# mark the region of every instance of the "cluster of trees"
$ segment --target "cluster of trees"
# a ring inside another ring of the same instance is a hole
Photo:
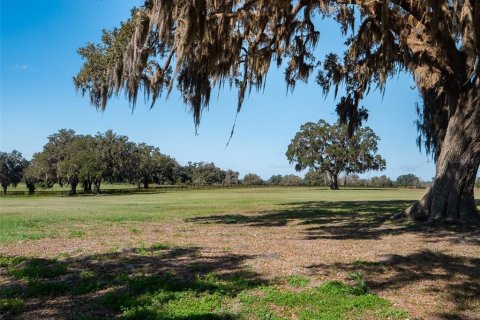
[[[338,178],[338,184],[347,187],[363,187],[386,188],[392,188],[396,187],[401,188],[426,188],[431,186],[432,182],[422,180],[413,174],[400,175],[395,181],[385,175],[377,176],[368,179],[362,178],[355,174],[346,174]],[[266,184],[273,185],[288,185],[293,186],[297,185],[312,186],[330,186],[330,179],[325,173],[320,170],[310,169],[305,175],[303,179],[301,177],[294,175],[289,175],[283,176],[279,175],[275,175],[265,182]]]
[[[25,182],[29,190],[33,192],[37,187],[48,188],[55,184],[71,186],[71,194],[75,194],[78,186],[82,186],[85,191],[92,191],[99,192],[102,182],[116,183],[121,182],[133,183],[147,187],[149,183],[153,182],[161,184],[174,182],[178,164],[173,158],[161,153],[158,148],[142,143],[136,143],[129,141],[128,137],[117,134],[110,130],[96,135],[78,135],[72,130],[63,129],[48,137],[48,141],[42,151],[34,154],[29,165],[25,170],[24,175]]]
[[[353,187],[364,187],[387,188],[395,187],[400,188],[426,188],[431,187],[432,183],[431,181],[425,181],[421,179],[413,174],[399,175],[395,181],[385,175],[375,176],[369,179],[361,179],[358,175],[352,174],[354,175],[347,175],[343,176],[340,180],[344,186]]]
[[[70,186],[70,192],[74,195],[79,185],[86,191],[99,192],[101,183],[131,183],[148,189],[150,183],[163,184],[236,185],[257,186],[262,185],[285,186],[330,186],[330,178],[321,170],[310,169],[303,178],[296,175],[273,175],[267,180],[263,180],[258,174],[248,173],[240,180],[238,171],[222,170],[213,163],[203,162],[190,162],[183,167],[174,159],[161,153],[159,149],[142,143],[136,144],[128,141],[127,137],[117,135],[110,131],[92,136],[77,135],[71,130],[60,130],[57,134],[51,135],[43,151],[35,154],[29,162],[16,150],[10,153],[0,152],[0,183],[5,193],[8,186],[15,186],[24,181],[31,192],[38,188],[50,188],[55,184]],[[424,181],[413,174],[400,175],[395,181],[385,175],[362,179],[356,174],[345,174],[338,178],[338,184],[344,187],[407,188],[427,188],[432,186],[433,181]],[[61,153],[54,153],[63,144],[69,146]],[[480,178],[476,179],[476,187],[480,189]],[[90,139],[98,139],[96,148]],[[103,146],[98,141],[104,141]],[[100,144],[106,149],[100,149]]]
[[[223,170],[210,163],[203,162],[193,163],[189,162],[186,166],[182,166],[173,158],[160,152],[159,148],[143,143],[136,143],[129,141],[128,137],[117,134],[110,130],[96,135],[78,135],[72,130],[62,129],[48,137],[48,141],[41,152],[35,153],[30,161],[25,160],[21,153],[15,150],[11,153],[1,152],[0,157],[1,164],[0,181],[5,193],[9,186],[17,186],[21,181],[25,182],[30,192],[34,192],[38,188],[50,188],[55,184],[62,186],[70,186],[70,194],[75,194],[80,185],[84,191],[100,192],[101,182],[114,183],[131,183],[148,188],[150,183],[161,184],[240,184],[239,173],[232,170]]]

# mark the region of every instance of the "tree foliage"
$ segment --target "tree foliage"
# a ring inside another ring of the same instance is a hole
[[[367,112],[358,104],[372,88],[384,89],[387,79],[398,72],[407,71],[413,74],[423,99],[420,109],[419,129],[425,138],[427,150],[440,149],[442,138],[445,134],[445,122],[452,115],[442,107],[449,96],[448,88],[478,85],[480,45],[480,5],[475,0],[413,1],[383,0],[373,1],[353,0],[285,1],[247,1],[243,0],[173,1],[147,0],[144,5],[132,11],[130,19],[111,31],[104,31],[101,44],[89,44],[78,50],[86,63],[74,80],[76,87],[84,93],[89,93],[93,105],[103,109],[112,95],[124,91],[134,105],[141,89],[151,98],[152,106],[165,89],[168,93],[176,83],[186,103],[190,105],[197,125],[202,109],[208,105],[212,88],[227,83],[238,88],[238,110],[240,109],[246,92],[252,88],[261,89],[272,62],[279,66],[285,66],[285,81],[290,88],[299,80],[307,80],[317,65],[314,50],[319,40],[319,33],[314,22],[315,16],[330,17],[337,21],[342,32],[347,38],[347,49],[343,56],[327,54],[317,76],[317,82],[326,94],[332,89],[337,93],[342,86],[346,92],[337,109],[341,119],[350,121],[352,127],[359,126]]]
[[[282,177],[282,179],[280,183],[280,185],[287,186],[299,186],[303,185],[304,182],[302,178],[296,175],[290,174]]]
[[[52,187],[56,183],[70,186],[72,194],[76,193],[77,186],[82,184],[84,191],[92,191],[92,184],[95,192],[99,192],[102,181],[113,183],[122,182],[141,184],[146,187],[152,182],[163,184],[167,183],[171,184],[175,183],[179,165],[175,159],[161,153],[158,148],[141,143],[137,144],[129,141],[128,137],[117,134],[110,130],[104,133],[99,133],[95,136],[87,135],[78,135],[72,130],[63,129],[48,137],[48,141],[41,152],[34,154],[30,165],[25,172],[25,181],[30,191],[34,191],[37,186],[44,188]]]
[[[406,174],[404,175],[400,175],[396,180],[395,185],[398,187],[402,187],[406,188],[407,187],[419,187],[421,183],[421,179],[416,176],[413,174]]]
[[[387,187],[392,187],[394,186],[394,182],[388,177],[385,175],[381,175],[383,176],[379,176],[373,177],[371,179],[371,185],[374,187],[386,188]]]
[[[300,130],[295,136],[288,147],[286,155],[290,163],[295,163],[295,168],[299,171],[309,168],[325,173],[330,182],[330,186],[334,189],[338,188],[337,177],[342,172],[347,174],[354,173],[362,173],[369,170],[384,170],[386,165],[384,160],[381,156],[376,154],[378,149],[378,138],[370,128],[359,128],[351,137],[348,132],[348,126],[339,124],[330,125],[322,119],[317,123],[307,123],[301,126]]]
[[[304,178],[304,182],[306,185],[313,186],[323,186],[327,185],[327,180],[324,173],[322,171],[311,168],[305,175]]]
[[[273,185],[279,185],[282,181],[283,176],[279,174],[280,175],[273,175],[268,179],[267,183]]]
[[[244,178],[242,180],[242,184],[252,186],[258,185],[262,185],[264,182],[259,175],[252,173],[247,173],[249,174],[245,174]]]
[[[28,166],[28,161],[23,157],[21,153],[16,150],[9,153],[0,151],[0,183],[5,193],[7,190],[8,186],[12,185],[12,186],[16,187],[18,183],[22,180],[24,169]]]
[[[225,173],[225,177],[223,181],[223,184],[230,185],[234,185],[239,184],[239,172],[231,170],[226,170]]]

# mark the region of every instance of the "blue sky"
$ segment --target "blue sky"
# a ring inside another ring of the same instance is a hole
[[[336,121],[335,108],[336,103],[333,96],[323,97],[313,78],[308,85],[298,84],[293,94],[286,94],[282,70],[271,69],[264,93],[251,93],[238,117],[235,133],[229,147],[225,148],[235,115],[236,92],[220,91],[218,98],[213,98],[208,112],[204,113],[197,137],[195,133],[192,117],[176,92],[167,100],[160,100],[151,111],[140,99],[133,114],[124,97],[113,99],[105,112],[99,112],[89,105],[89,99],[75,92],[72,80],[83,62],[75,51],[89,41],[98,42],[102,28],[111,28],[127,18],[133,5],[143,3],[138,0],[99,0],[77,1],[68,0],[30,1],[1,0],[1,20],[0,147],[2,151],[20,150],[28,159],[45,144],[47,136],[62,128],[70,128],[82,134],[93,134],[111,129],[120,134],[127,135],[133,141],[151,143],[184,164],[188,161],[214,161],[219,167],[234,169],[243,174],[253,172],[267,178],[274,174],[296,173],[285,157],[286,147],[303,122],[320,120]],[[401,174],[412,173],[429,180],[434,176],[434,163],[425,154],[421,154],[416,145],[415,106],[418,96],[410,76],[402,75],[389,81],[385,95],[375,91],[362,103],[370,109],[370,117],[367,123],[381,138],[379,152],[387,161],[387,170],[382,173],[394,178]],[[328,52],[340,50],[343,42],[339,35],[337,26],[328,20],[320,23],[321,34],[318,53],[321,58]],[[371,172],[362,176],[370,177],[381,173]]]

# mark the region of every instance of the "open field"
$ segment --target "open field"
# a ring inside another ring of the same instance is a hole
[[[480,234],[476,231],[444,230],[440,231],[389,221],[389,214],[402,210],[426,190],[347,190],[333,191],[310,188],[264,188],[258,189],[230,189],[147,194],[45,198],[39,197],[28,198],[22,197],[0,198],[0,267],[0,316],[30,319],[48,318],[99,319],[117,317],[129,319],[476,319],[480,313]]]

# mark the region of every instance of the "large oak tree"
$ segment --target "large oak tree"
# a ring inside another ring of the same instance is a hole
[[[473,194],[475,179],[480,162],[480,2],[475,0],[202,0],[147,0],[144,5],[134,10],[130,19],[114,30],[104,32],[101,44],[89,44],[78,51],[87,60],[74,80],[76,87],[84,93],[89,92],[92,104],[104,109],[109,98],[124,91],[134,106],[141,89],[151,98],[152,106],[165,89],[168,93],[176,83],[186,103],[191,106],[196,124],[200,121],[201,111],[208,105],[212,88],[226,83],[239,88],[238,110],[240,110],[246,92],[252,88],[261,89],[272,62],[279,66],[286,66],[285,81],[292,88],[297,80],[307,80],[317,66],[313,50],[319,41],[319,33],[314,22],[314,16],[327,16],[336,20],[347,39],[348,47],[342,57],[332,54],[327,56],[316,79],[325,92],[341,87],[346,91],[338,110],[341,120],[349,122],[351,130],[359,126],[367,113],[359,104],[370,89],[378,87],[384,90],[387,79],[400,72],[407,72],[413,75],[423,103],[418,107],[420,140],[433,155],[436,162],[436,178],[433,186],[423,199],[405,211],[405,215],[420,220],[468,224],[480,222]]]
[[[379,137],[369,127],[359,128],[353,132],[351,136],[348,135],[348,126],[339,124],[330,125],[325,120],[321,120],[316,123],[309,122],[302,125],[299,132],[297,132],[288,147],[286,155],[290,163],[295,163],[295,169],[299,171],[309,168],[324,173],[329,185],[332,190],[338,190],[338,175],[342,172],[347,174],[358,173],[363,173],[369,170],[384,170],[386,166],[386,162],[381,156],[377,154]]]

